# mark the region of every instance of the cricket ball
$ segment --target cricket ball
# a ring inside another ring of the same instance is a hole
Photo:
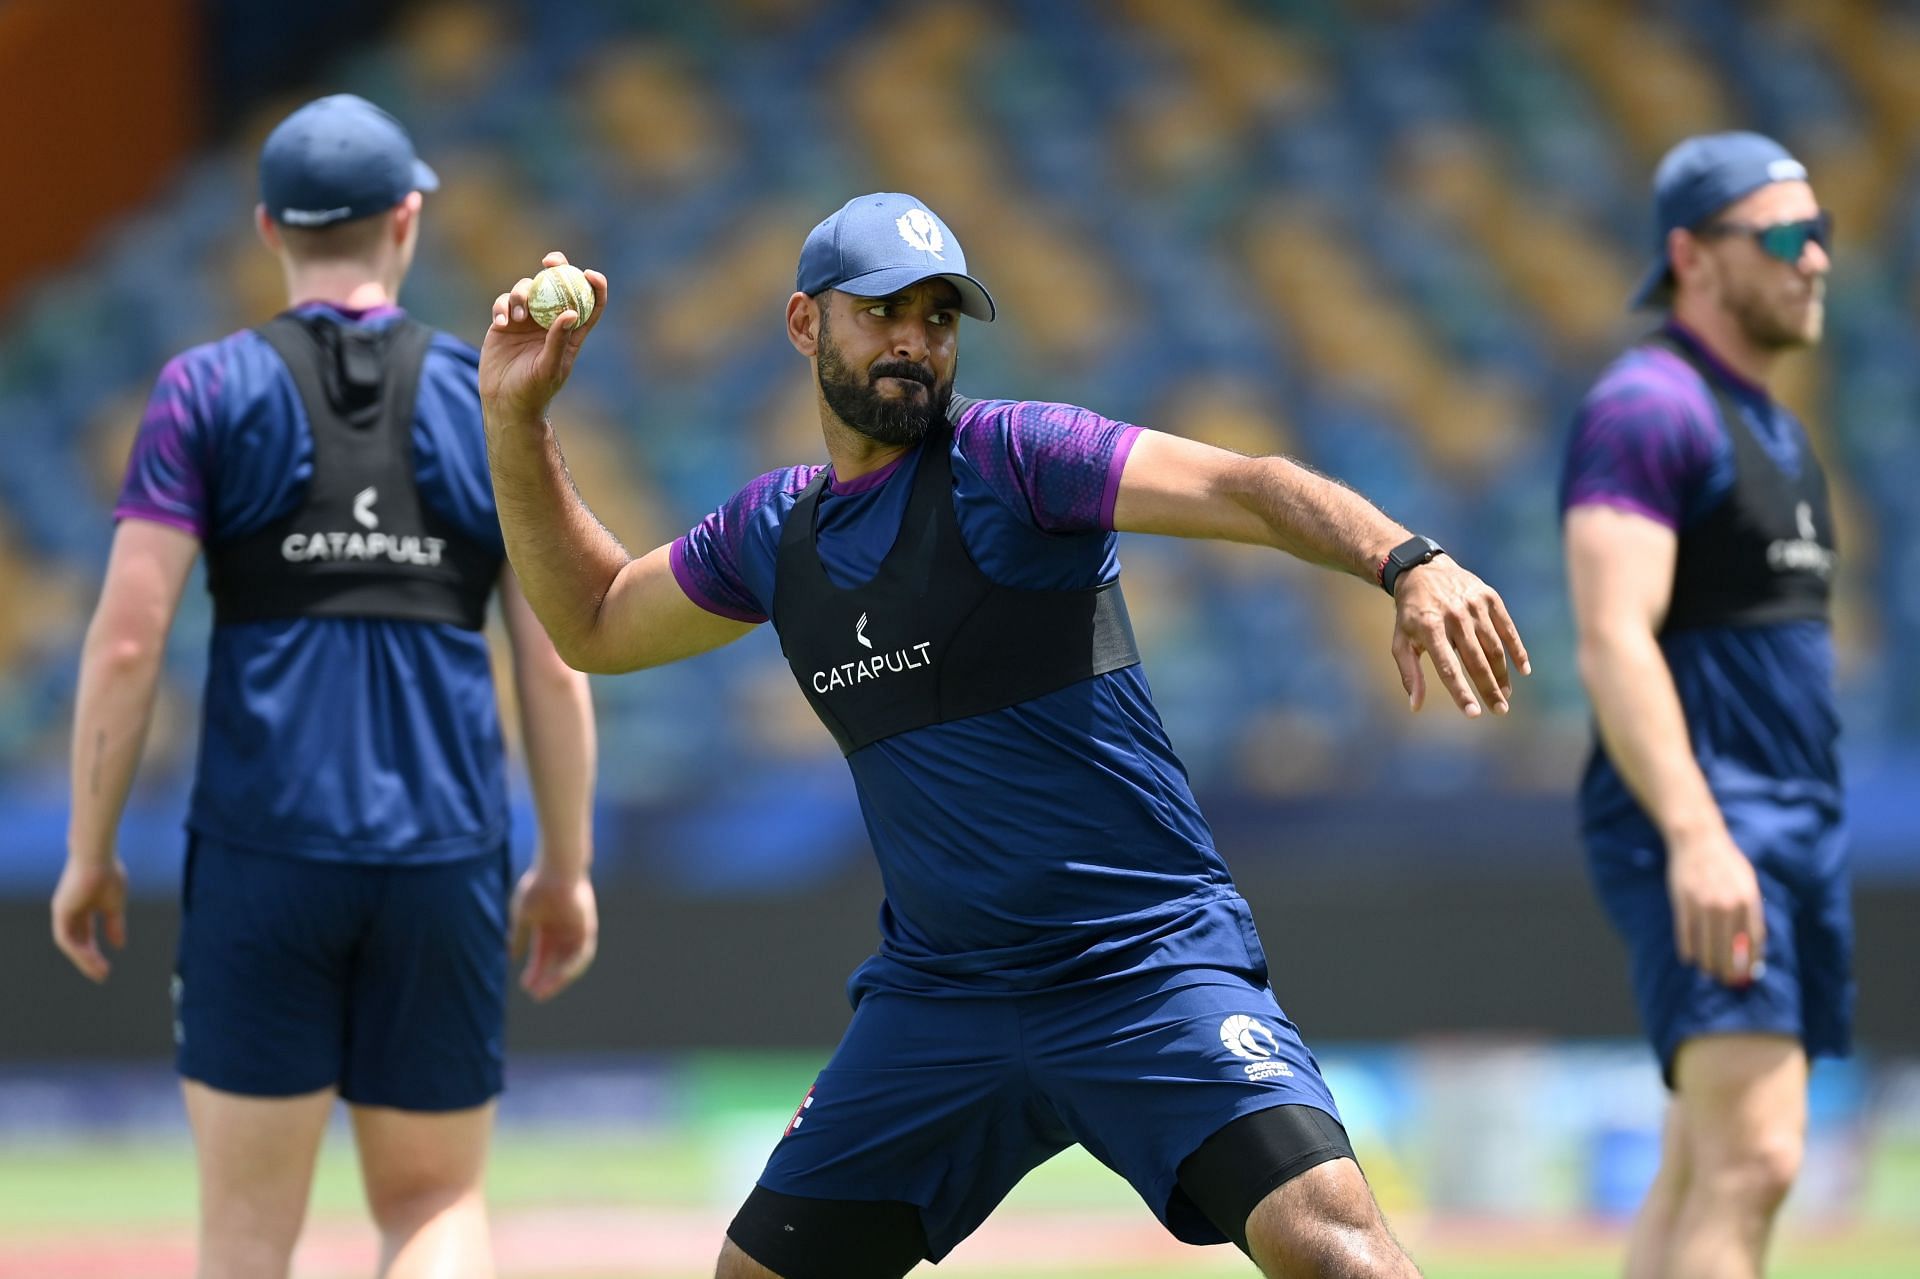
[[[595,303],[595,294],[592,286],[582,271],[570,264],[543,268],[534,278],[528,299],[528,310],[533,319],[544,328],[550,327],[563,312],[571,310],[576,313],[575,327],[586,323],[591,317]]]

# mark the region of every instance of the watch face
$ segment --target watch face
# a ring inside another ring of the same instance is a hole
[[[1438,544],[1429,538],[1417,536],[1395,550],[1392,557],[1394,562],[1404,569],[1428,562],[1431,558],[1443,552]]]
[[[1382,576],[1382,585],[1391,595],[1397,585],[1398,578],[1407,569],[1427,563],[1438,555],[1445,553],[1438,543],[1422,535],[1416,535],[1390,552],[1386,569]]]

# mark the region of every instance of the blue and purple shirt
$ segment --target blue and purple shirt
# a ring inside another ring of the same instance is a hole
[[[230,844],[315,859],[379,863],[448,860],[492,851],[505,837],[508,825],[502,741],[485,636],[451,625],[366,618],[317,618],[216,625],[211,636],[199,756],[187,825],[195,833]],[[208,543],[251,533],[298,509],[312,473],[313,447],[305,409],[285,365],[264,339],[250,329],[183,352],[163,368],[141,423],[114,515],[166,524]],[[493,500],[477,391],[477,351],[447,334],[435,333],[423,366],[413,420],[413,466],[420,499],[478,544],[504,551]],[[341,324],[386,325],[403,315],[393,306],[357,312],[308,303],[300,313],[331,313]]]
[[[1805,431],[1789,411],[1719,360],[1692,334],[1672,323],[1666,331],[1714,368],[1738,413],[1738,422],[1725,422],[1701,376],[1675,353],[1650,344],[1632,348],[1606,370],[1579,408],[1566,457],[1560,496],[1562,511],[1595,503],[1629,511],[1681,535],[1729,497],[1736,479],[1731,430],[1746,430],[1788,475],[1797,475],[1809,454]],[[1719,804],[1812,802],[1838,815],[1843,804],[1837,754],[1838,721],[1830,628],[1820,621],[1799,621],[1776,624],[1687,628],[1663,634],[1660,642],[1680,696],[1694,752]],[[1602,747],[1597,750],[1580,789],[1583,823],[1590,832],[1612,828],[1642,836],[1650,825]]]
[[[1265,973],[1265,962],[1246,904],[1235,889],[1153,705],[1143,669],[1137,666],[1080,681],[1013,707],[896,734],[852,752],[848,760],[885,886],[881,949],[852,979],[854,997],[873,988],[971,992],[1027,990],[1167,965],[1204,965]],[[966,550],[990,580],[1021,589],[1082,589],[1112,580],[1119,572],[1113,514],[1122,469],[1139,429],[1069,405],[998,400],[969,402],[953,424],[954,508]],[[687,597],[713,613],[751,623],[769,618],[780,532],[796,498],[823,468],[803,465],[761,475],[671,547],[671,566]],[[830,580],[850,588],[875,574],[899,531],[920,455],[912,451],[887,468],[845,484],[830,480],[817,508],[816,547]]]

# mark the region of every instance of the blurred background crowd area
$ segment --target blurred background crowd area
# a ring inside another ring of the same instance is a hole
[[[1652,251],[1649,173],[1668,145],[1698,130],[1748,126],[1778,136],[1804,160],[1838,227],[1826,346],[1785,364],[1778,394],[1803,414],[1836,483],[1844,570],[1838,590],[1846,748],[1865,873],[1920,872],[1901,784],[1919,769],[1920,611],[1920,10],[1888,0],[733,0],[476,0],[252,6],[233,0],[26,0],[0,12],[0,64],[29,86],[60,23],[91,22],[88,102],[36,101],[41,124],[6,145],[76,179],[29,184],[47,230],[18,224],[0,268],[0,413],[9,446],[0,491],[0,806],[12,846],[58,854],[76,656],[112,530],[109,514],[147,391],[171,353],[267,318],[285,303],[278,268],[250,230],[258,143],[288,110],[320,92],[358,91],[397,113],[441,176],[403,301],[418,316],[477,343],[492,299],[555,246],[612,277],[612,301],[555,415],[580,488],[635,553],[678,535],[761,470],[822,457],[810,383],[779,319],[805,231],[854,193],[912,191],[944,215],[1001,305],[999,322],[965,328],[958,386],[967,395],[1077,401],[1108,415],[1251,452],[1286,452],[1347,481],[1409,526],[1437,537],[1505,594],[1535,658],[1510,723],[1471,725],[1444,711],[1409,719],[1387,651],[1390,612],[1376,591],[1252,549],[1124,539],[1129,598],[1161,712],[1204,800],[1223,820],[1334,803],[1364,818],[1383,775],[1487,817],[1434,851],[1464,857],[1569,844],[1571,790],[1590,736],[1564,595],[1556,496],[1560,448],[1581,393],[1616,351],[1652,325],[1624,302]],[[669,670],[600,681],[603,817],[680,838],[602,841],[610,865],[649,849],[680,882],[802,876],[864,852],[845,776],[764,630],[739,646]],[[209,605],[196,584],[186,598],[134,814],[172,832],[184,806]],[[14,857],[39,892],[54,861]],[[82,223],[72,194],[88,183],[98,218]],[[48,82],[77,93],[70,56]],[[768,832],[768,803],[795,818]]]

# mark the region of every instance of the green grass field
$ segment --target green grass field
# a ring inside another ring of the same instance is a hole
[[[506,1121],[496,1141],[489,1186],[502,1279],[707,1279],[724,1228],[817,1068],[819,1054],[688,1054],[655,1080],[659,1102],[649,1127],[614,1119],[538,1128]],[[0,1140],[0,1279],[191,1279],[196,1191],[191,1149],[177,1128],[91,1144],[50,1138]],[[1121,1180],[1076,1149],[1034,1171],[992,1219],[939,1266],[916,1273],[957,1279],[1247,1279],[1253,1268],[1229,1248],[1187,1248],[1170,1239]],[[1621,1227],[1578,1220],[1462,1221],[1423,1213],[1414,1176],[1382,1151],[1372,1170],[1392,1223],[1431,1279],[1597,1279],[1619,1273]],[[1877,1144],[1852,1201],[1867,1224],[1843,1231],[1788,1213],[1772,1279],[1918,1279],[1920,1267],[1920,1142]],[[357,1279],[371,1273],[375,1238],[363,1210],[350,1136],[343,1121],[329,1133],[316,1178],[310,1220],[294,1272],[302,1279]],[[556,1085],[525,1074],[502,1113],[630,1114],[622,1102],[591,1099],[596,1079],[625,1077],[617,1072]],[[162,1073],[149,1097],[163,1112],[172,1081]],[[556,1088],[579,1106],[540,1109]]]
[[[503,1274],[511,1279],[565,1279],[620,1275],[633,1279],[705,1279],[730,1207],[763,1155],[763,1115],[740,1125],[734,1141],[709,1129],[699,1140],[676,1133],[503,1133],[490,1179]],[[0,1279],[129,1276],[154,1279],[190,1276],[194,1181],[191,1154],[184,1141],[148,1141],[94,1145],[14,1143],[0,1153]],[[1206,1279],[1254,1273],[1228,1249],[1186,1249],[1169,1240],[1119,1180],[1076,1150],[1039,1169],[984,1229],[929,1275],[959,1279]],[[1431,1279],[1597,1279],[1618,1274],[1618,1229],[1432,1221],[1411,1213],[1395,1224]],[[1789,1221],[1774,1279],[1911,1279],[1920,1274],[1920,1223],[1840,1234]],[[369,1274],[373,1239],[362,1212],[350,1141],[338,1129],[330,1136],[315,1185],[312,1216],[297,1275],[310,1279]]]

